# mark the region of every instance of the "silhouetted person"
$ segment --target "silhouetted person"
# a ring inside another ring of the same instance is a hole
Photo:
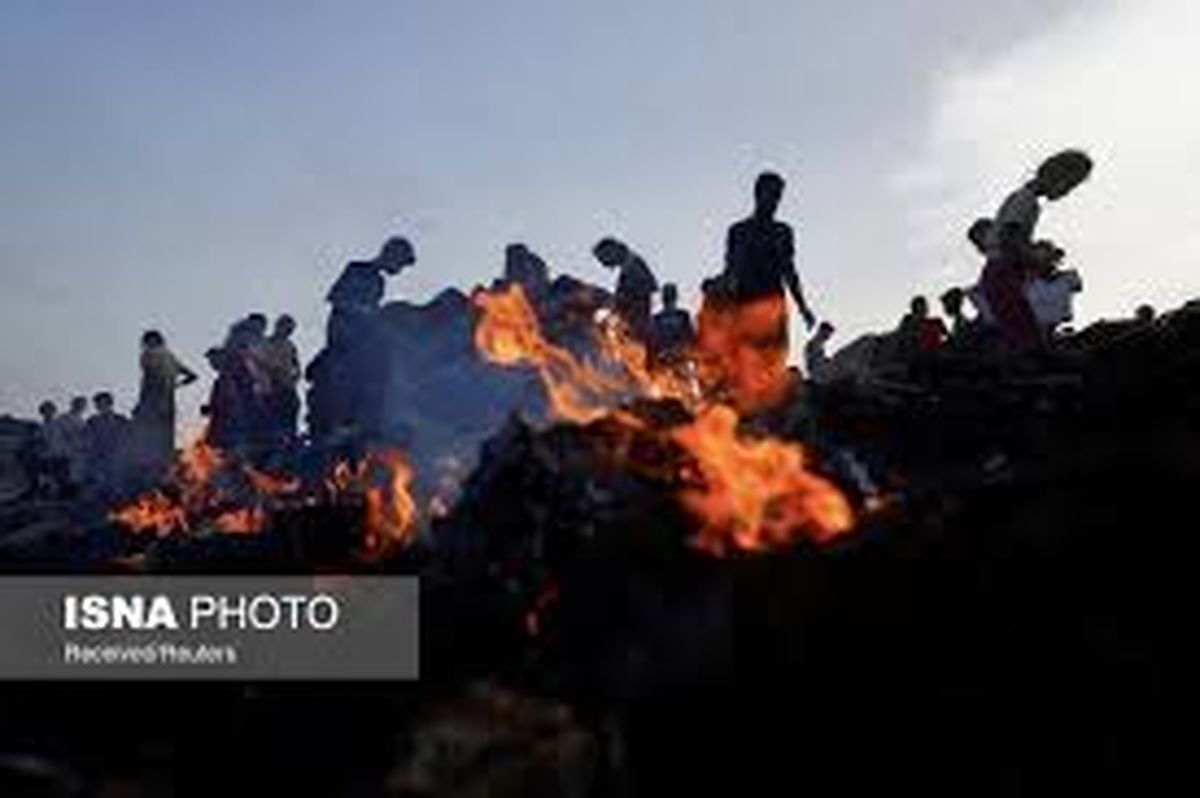
[[[730,226],[726,240],[724,268],[720,276],[703,281],[704,298],[697,321],[697,348],[700,383],[705,393],[731,403],[739,412],[754,413],[780,406],[799,386],[787,366],[789,346],[787,292],[791,295],[809,328],[816,320],[804,297],[794,263],[794,239],[790,226],[774,218],[786,184],[780,176],[766,171],[757,177],[754,187],[755,206],[752,215]]]
[[[261,353],[261,361],[270,387],[266,397],[266,410],[279,443],[285,443],[294,439],[297,433],[297,424],[300,402],[297,387],[301,372],[298,353],[292,338],[297,325],[290,315],[285,314],[278,317],[272,334],[263,342]]]
[[[898,329],[902,352],[907,358],[936,352],[942,348],[947,336],[946,327],[940,318],[930,316],[928,302],[924,296],[918,296],[911,299],[909,312],[903,317]]]
[[[386,337],[380,321],[380,305],[385,292],[385,276],[398,274],[415,262],[415,252],[407,239],[395,236],[386,242],[374,260],[349,263],[328,293],[327,300],[331,305],[326,345],[305,371],[311,382],[309,393],[309,431],[314,438],[327,439],[335,435],[373,433],[380,428],[384,392],[389,378],[386,354]]]
[[[1155,308],[1151,305],[1147,304],[1143,304],[1138,307],[1135,312],[1135,321],[1141,325],[1148,326],[1154,323],[1157,316]]]
[[[69,478],[72,486],[77,487],[83,484],[87,474],[87,460],[86,417],[89,404],[87,397],[77,396],[70,401],[68,412],[60,418],[66,440],[69,454]]]
[[[522,243],[514,243],[506,246],[503,278],[505,282],[520,285],[527,299],[535,310],[541,311],[546,301],[550,283],[548,266],[542,258]]]
[[[624,243],[614,238],[604,238],[595,245],[593,253],[597,260],[607,268],[619,270],[614,300],[614,311],[633,335],[645,342],[650,336],[652,298],[658,289],[657,280],[643,259]]]
[[[386,291],[385,276],[397,275],[415,263],[415,253],[410,241],[401,237],[394,237],[387,240],[376,257],[369,261],[355,261],[348,264],[328,292],[327,299],[332,308],[327,333],[327,344],[335,346],[351,345],[359,336],[371,334],[362,327],[369,327],[372,319],[379,308]]]
[[[975,220],[969,228],[967,234],[968,239],[976,249],[980,256],[984,258],[988,256],[989,249],[994,223],[992,218],[982,217]]]
[[[652,319],[652,341],[651,352],[655,361],[666,364],[677,364],[687,357],[695,342],[695,331],[690,314],[678,306],[678,289],[674,283],[665,283],[662,288],[662,308]]]
[[[940,298],[942,310],[949,323],[947,343],[960,353],[978,353],[984,342],[981,320],[968,317],[966,311],[968,292],[959,287],[952,287],[943,293]]]
[[[759,175],[754,186],[755,209],[751,216],[733,225],[728,232],[726,247],[725,267],[728,284],[737,300],[746,303],[765,298],[782,297],[785,289],[790,293],[808,328],[812,328],[817,320],[806,302],[794,262],[795,246],[791,227],[775,218],[785,187],[784,179],[775,173],[767,172]]]
[[[971,322],[967,317],[965,311],[965,293],[960,287],[952,287],[943,293],[939,299],[943,313],[949,321],[949,334],[951,338],[957,338],[968,333]]]
[[[1039,220],[1042,199],[1053,201],[1063,198],[1090,175],[1092,164],[1090,157],[1078,150],[1066,150],[1047,159],[1041,164],[1032,178],[1006,198],[995,215],[989,236],[988,249],[998,254],[1002,245],[1001,236],[1008,237],[1009,258],[1015,252],[1019,253],[1032,244],[1036,226]]]
[[[121,487],[124,463],[130,432],[130,420],[115,411],[113,394],[106,392],[97,392],[92,399],[94,413],[86,422],[87,471],[90,480],[100,491],[102,496],[110,496]]]
[[[979,283],[981,316],[994,326],[1003,349],[1012,354],[1026,353],[1038,349],[1042,342],[1042,334],[1025,289],[1030,249],[1024,240],[1022,230],[1017,225],[1008,225],[1002,228],[998,242],[990,249]]]
[[[177,359],[167,346],[165,339],[159,331],[151,330],[142,335],[140,360],[141,380],[138,401],[133,414],[137,429],[139,462],[157,475],[171,463],[175,453],[176,390],[197,380],[197,375]]]
[[[39,406],[38,410],[41,421],[36,434],[34,464],[35,462],[34,477],[36,495],[52,498],[62,498],[69,494],[70,486],[69,472],[71,455],[69,439],[55,403],[51,401],[44,401]]]
[[[1025,284],[1025,293],[1046,342],[1050,342],[1057,336],[1059,328],[1073,320],[1073,297],[1083,289],[1083,283],[1077,271],[1060,269],[1065,252],[1050,241],[1037,241],[1030,250],[1029,260],[1031,273]]]
[[[205,352],[206,359],[216,375],[203,411],[207,419],[206,441],[220,449],[231,450],[238,448],[247,440],[250,431],[246,428],[254,414],[248,403],[253,402],[252,390],[244,368],[239,366],[238,359],[227,347],[213,347]]]
[[[815,333],[805,345],[805,366],[809,377],[813,382],[822,383],[828,380],[831,369],[831,360],[827,352],[827,346],[829,341],[835,333],[835,328],[831,323],[824,321],[818,325]]]

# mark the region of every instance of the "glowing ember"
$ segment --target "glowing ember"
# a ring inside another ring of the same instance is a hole
[[[175,501],[161,491],[151,491],[141,496],[132,503],[111,513],[109,519],[136,533],[154,529],[160,536],[175,533],[186,533],[199,529],[209,529],[228,534],[254,534],[265,528],[267,512],[263,505],[264,500],[298,490],[300,481],[278,477],[244,466],[240,471],[231,467],[227,457],[202,436],[180,453],[170,472],[171,493],[180,497]],[[239,485],[239,478],[244,480],[245,506],[229,508],[229,488]]]
[[[299,491],[301,487],[301,481],[294,477],[278,476],[246,466],[243,470],[253,489],[258,493],[267,496],[275,496],[293,494]]]
[[[686,489],[681,496],[684,506],[703,523],[697,545],[714,554],[724,554],[731,545],[746,550],[761,550],[790,545],[805,537],[821,544],[850,530],[855,522],[849,503],[834,484],[805,470],[804,452],[797,444],[771,439],[747,439],[738,435],[736,413],[726,406],[715,406],[702,413],[693,423],[674,431],[671,436],[696,458],[700,485]]]
[[[139,534],[153,530],[161,537],[177,531],[186,531],[188,527],[187,513],[181,506],[157,490],[140,497],[133,503],[112,513],[110,517],[114,522],[118,523]]]
[[[180,455],[176,466],[177,478],[181,482],[198,486],[209,484],[217,473],[224,465],[224,459],[220,451],[208,443],[206,437],[203,435],[184,449]]]
[[[366,511],[366,531],[365,550],[370,555],[381,555],[410,542],[416,527],[416,505],[410,490],[414,472],[406,457],[399,450],[387,450],[372,455],[372,460],[386,471],[386,479],[383,485],[373,485],[365,491]]]
[[[255,534],[261,532],[266,526],[266,512],[259,506],[228,511],[217,516],[213,521],[214,528],[223,533],[230,534]]]

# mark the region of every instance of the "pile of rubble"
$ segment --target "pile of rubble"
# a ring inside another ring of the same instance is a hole
[[[284,688],[170,694],[200,726],[240,720],[245,745],[289,771],[275,784],[326,785],[331,793],[414,795],[647,794],[833,779],[844,789],[902,781],[915,768],[970,767],[1015,790],[1046,764],[1073,769],[1079,787],[1107,765],[1175,765],[1189,760],[1185,742],[1168,731],[1185,719],[1193,662],[1188,649],[1196,592],[1190,570],[1198,546],[1186,520],[1187,498],[1200,473],[1200,312],[1192,304],[1149,325],[1098,326],[1075,335],[1051,370],[1033,373],[951,372],[934,384],[846,381],[812,389],[779,417],[757,421],[782,438],[804,434],[859,513],[853,533],[822,544],[803,536],[769,554],[736,550],[718,558],[696,546],[697,520],[677,498],[688,453],[661,432],[692,420],[676,401],[646,401],[624,409],[642,425],[607,417],[588,423],[533,423],[514,415],[488,438],[455,503],[405,555],[371,567],[423,575],[422,682],[299,695]],[[155,567],[218,561],[247,569],[338,562],[358,537],[362,514],[351,508],[298,506],[276,517],[263,536],[167,539],[154,545]],[[184,770],[228,755],[222,736],[184,736],[162,725],[113,734],[113,745],[147,753],[129,768]],[[21,724],[44,706],[46,690],[4,696],[4,714]],[[408,361],[426,377],[396,391],[444,390],[435,365],[449,356],[430,350],[427,361]],[[143,698],[132,687],[87,702],[102,717]],[[68,734],[47,757],[77,763],[92,740]],[[283,743],[277,732],[290,726],[327,729]],[[29,738],[29,727],[6,724],[6,748]],[[55,705],[41,725],[79,712],[75,705]],[[529,373],[493,378],[532,384]],[[854,470],[868,475],[855,490]]]

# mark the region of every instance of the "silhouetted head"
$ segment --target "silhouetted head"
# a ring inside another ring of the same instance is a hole
[[[109,391],[102,391],[94,394],[92,398],[92,402],[95,412],[100,413],[104,413],[111,412],[114,406],[114,397]]]
[[[217,372],[221,372],[224,368],[225,364],[224,355],[224,349],[221,347],[211,347],[206,351],[204,356],[212,369]]]
[[[607,237],[600,240],[593,248],[593,254],[600,263],[608,268],[617,268],[624,264],[628,259],[630,253],[627,245],[615,238]]]
[[[940,300],[943,310],[947,316],[956,317],[962,315],[965,298],[965,293],[961,288],[953,287],[948,290],[941,295]]]
[[[763,172],[757,178],[754,185],[755,207],[755,215],[764,218],[772,218],[777,210],[785,188],[785,180],[775,172]]]
[[[277,339],[289,339],[295,331],[297,325],[293,317],[288,314],[281,314],[276,320],[273,333],[273,337]]]
[[[1091,158],[1084,151],[1072,149],[1060,152],[1045,160],[1039,167],[1033,182],[1038,194],[1052,200],[1060,199],[1069,193],[1089,176],[1093,166]]]
[[[141,340],[142,347],[146,349],[163,347],[166,343],[163,334],[156,330],[150,330],[143,333]]]
[[[999,230],[995,237],[999,253],[1006,256],[1013,256],[1023,251],[1026,233],[1018,223],[1005,223]]]
[[[526,245],[522,243],[510,243],[505,248],[505,257],[504,270],[505,276],[511,279],[515,279],[515,275],[519,274],[524,264],[527,255],[529,251]]]
[[[56,416],[58,411],[55,403],[47,400],[42,402],[38,408],[38,413],[44,421],[48,421],[52,419]]]
[[[928,300],[923,296],[916,296],[910,302],[910,313],[916,318],[927,318],[929,311]]]
[[[968,239],[981,254],[987,254],[989,246],[989,241],[994,224],[993,220],[985,217],[976,219],[969,228],[967,235]]]
[[[86,413],[88,406],[88,399],[84,396],[76,396],[71,399],[69,407],[69,411],[71,415],[82,415]]]
[[[1033,244],[1032,251],[1033,269],[1035,273],[1044,276],[1053,275],[1065,256],[1065,252],[1051,241],[1045,240],[1039,240]]]
[[[392,237],[385,242],[375,260],[375,264],[382,270],[389,274],[398,274],[405,268],[414,264],[416,260],[414,248],[406,238],[400,237]]]
[[[531,298],[539,297],[545,294],[549,287],[549,268],[545,261],[523,243],[512,243],[505,248],[504,278],[508,281],[520,284]]]
[[[265,336],[269,327],[269,321],[265,314],[256,312],[248,315],[243,322],[245,332],[249,335],[255,338],[261,338]]]
[[[1156,311],[1154,307],[1148,304],[1143,304],[1138,307],[1135,313],[1135,318],[1139,323],[1148,324],[1154,322],[1156,315]]]
[[[676,309],[678,302],[678,289],[676,283],[665,283],[662,287],[662,301],[664,308],[671,310]]]
[[[822,340],[828,340],[835,332],[835,327],[829,321],[822,321],[818,326],[816,330],[816,337]]]

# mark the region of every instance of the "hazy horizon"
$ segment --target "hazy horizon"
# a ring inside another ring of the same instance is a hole
[[[625,238],[691,303],[701,279],[719,269],[725,228],[748,211],[752,177],[770,167],[790,180],[780,217],[796,227],[799,270],[817,314],[839,326],[835,344],[895,325],[911,297],[974,281],[979,265],[962,235],[972,219],[991,212],[1046,153],[1081,146],[1096,157],[1094,177],[1075,194],[1046,208],[1038,234],[1059,241],[1086,284],[1077,306],[1081,322],[1130,313],[1142,301],[1168,308],[1200,294],[1199,190],[1187,179],[1199,164],[1200,111],[1178,100],[1177,80],[1195,67],[1200,8],[1183,0],[1020,0],[983,12],[946,0],[825,5],[769,0],[745,3],[557,3],[535,0],[483,5],[454,2],[274,2],[180,5],[10,2],[0,9],[0,95],[6,107],[0,170],[0,412],[31,416],[39,400],[112,389],[126,411],[137,394],[137,338],[146,327],[162,328],[175,351],[208,381],[202,352],[222,338],[229,322],[252,311],[296,315],[304,359],[314,355],[324,326],[326,289],[348,259],[372,256],[387,235],[405,234],[417,245],[418,267],[389,282],[389,299],[425,299],[445,286],[482,284],[500,271],[504,244],[523,240],[554,269],[607,285],[613,277],[592,261],[588,249],[604,234]],[[208,389],[202,383],[181,396],[183,412],[192,414]]]

